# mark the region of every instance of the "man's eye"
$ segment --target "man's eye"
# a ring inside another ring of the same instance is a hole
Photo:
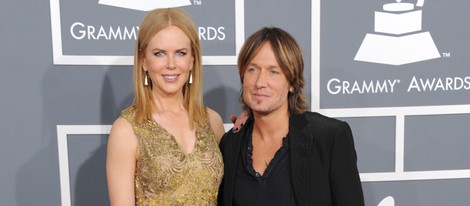
[[[271,73],[274,74],[279,74],[280,72],[276,70],[271,70]]]
[[[249,73],[250,72],[254,72],[258,70],[255,68],[248,68]]]

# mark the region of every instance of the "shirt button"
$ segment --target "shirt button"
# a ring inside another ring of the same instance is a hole
[[[260,177],[261,176],[260,173],[256,172],[255,175],[256,177]]]

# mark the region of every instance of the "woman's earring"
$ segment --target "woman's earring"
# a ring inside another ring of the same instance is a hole
[[[148,78],[148,72],[146,71],[144,75],[144,86],[148,86],[149,85]]]
[[[189,76],[189,84],[192,84],[192,73],[190,70],[189,74],[190,78]]]

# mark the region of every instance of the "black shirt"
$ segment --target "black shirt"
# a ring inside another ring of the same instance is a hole
[[[273,158],[262,175],[254,170],[252,156],[253,149],[252,140],[252,127],[246,129],[244,141],[242,145],[240,153],[241,157],[237,164],[237,169],[235,179],[233,205],[270,205],[295,206],[295,200],[290,177],[288,136],[283,139],[283,143],[280,149],[275,154]]]

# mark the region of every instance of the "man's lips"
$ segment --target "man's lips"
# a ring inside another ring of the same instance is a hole
[[[265,93],[262,93],[256,92],[251,94],[253,95],[253,96],[257,98],[265,98],[269,97],[269,95]]]

